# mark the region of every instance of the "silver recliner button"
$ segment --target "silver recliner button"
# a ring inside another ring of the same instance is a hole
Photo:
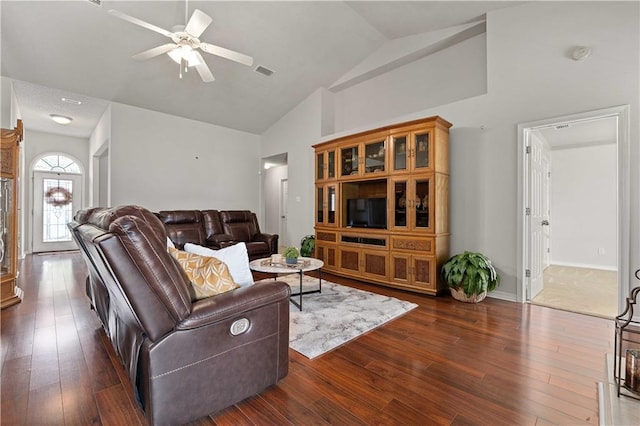
[[[249,328],[250,324],[250,321],[246,318],[242,318],[237,320],[232,323],[230,329],[230,333],[235,336],[245,333]]]

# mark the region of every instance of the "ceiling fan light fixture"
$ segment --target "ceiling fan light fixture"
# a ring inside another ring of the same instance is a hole
[[[178,64],[181,64],[182,56],[182,48],[176,48],[176,49],[169,51],[167,54],[172,60]]]
[[[67,125],[71,123],[73,119],[70,117],[57,114],[50,114],[49,117],[55,122],[61,125]]]
[[[201,64],[200,60],[196,57],[194,49],[188,45],[184,45],[180,47],[167,52],[168,56],[175,62],[178,64],[181,64],[183,59],[187,62],[188,66],[191,67]]]

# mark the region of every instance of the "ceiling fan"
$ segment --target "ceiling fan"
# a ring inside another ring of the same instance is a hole
[[[144,51],[133,56],[137,60],[146,60],[166,53],[176,62],[180,65],[179,77],[182,78],[183,70],[187,72],[189,67],[194,67],[204,82],[210,82],[215,80],[214,76],[198,50],[218,56],[249,66],[253,65],[253,58],[244,54],[205,42],[201,42],[199,37],[212,22],[212,18],[200,10],[196,8],[186,25],[176,25],[169,31],[116,10],[107,11],[114,16],[142,27],[156,32],[170,38],[172,42]],[[187,15],[187,6],[185,6],[185,22]]]

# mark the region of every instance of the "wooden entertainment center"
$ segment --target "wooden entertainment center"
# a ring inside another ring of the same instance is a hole
[[[417,292],[435,295],[444,289],[439,275],[439,267],[449,256],[449,122],[436,116],[376,129],[340,138],[315,145],[315,256],[324,261],[324,269],[332,273]]]

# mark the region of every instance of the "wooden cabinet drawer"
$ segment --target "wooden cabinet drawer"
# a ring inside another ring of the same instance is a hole
[[[327,242],[334,243],[337,241],[337,235],[335,232],[317,231],[316,232],[316,244],[321,241],[323,242]]]
[[[426,255],[431,255],[435,254],[435,238],[418,238],[407,236],[391,236],[391,250],[394,251],[399,250],[416,251]]]

